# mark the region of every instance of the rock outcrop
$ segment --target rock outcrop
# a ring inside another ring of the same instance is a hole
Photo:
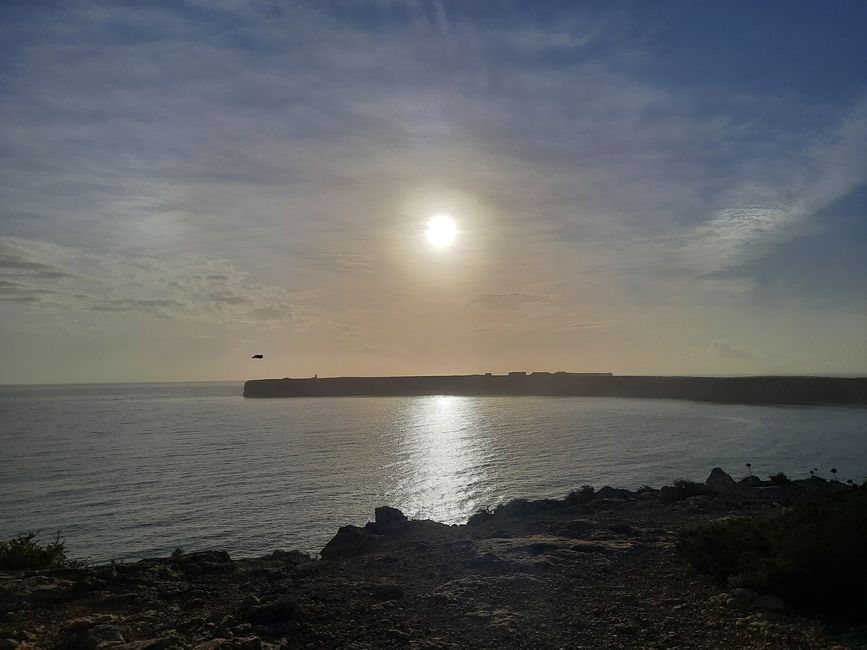
[[[33,650],[37,648],[144,650],[276,650],[286,648],[603,648],[837,648],[837,640],[809,621],[777,612],[786,605],[776,596],[743,589],[726,591],[690,572],[673,552],[677,530],[730,513],[745,516],[773,516],[774,508],[767,500],[741,498],[740,490],[760,492],[774,486],[737,486],[731,499],[732,478],[716,467],[702,488],[710,492],[663,504],[660,490],[630,491],[604,488],[578,499],[515,501],[473,519],[473,526],[410,520],[394,507],[377,508],[373,521],[362,527],[344,525],[323,549],[321,561],[296,552],[279,551],[257,559],[233,559],[217,550],[108,566],[29,573],[0,574],[0,650]],[[807,481],[793,483],[783,496],[810,490],[835,490]]]
[[[705,482],[706,487],[719,495],[726,496],[736,495],[738,491],[738,485],[731,476],[718,467],[714,467]]]

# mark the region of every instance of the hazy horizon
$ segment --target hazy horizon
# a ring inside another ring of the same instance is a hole
[[[249,380],[290,378],[297,379],[305,379],[310,377],[296,376],[281,376],[268,377],[253,375],[243,378],[209,379],[146,380],[121,382],[49,382],[37,384],[19,383],[0,383],[0,388],[54,387],[73,386],[78,386],[166,384],[201,384],[218,383],[223,384],[236,383],[240,385]],[[867,378],[867,373],[807,373],[790,374],[766,375],[770,377],[821,377],[844,378]],[[670,375],[663,375],[655,374],[642,376],[703,377],[732,378],[762,376],[750,374],[725,374],[713,375],[705,373],[683,374],[674,373]],[[321,376],[321,378],[369,377],[372,375],[353,375],[340,374],[331,376]],[[461,373],[467,375],[483,375],[486,371]],[[435,376],[458,376],[459,373],[443,373]],[[420,376],[416,375],[403,374],[389,376],[405,377]],[[616,373],[613,376],[636,376]],[[529,369],[528,374],[537,371]],[[540,372],[557,372],[541,370]],[[505,375],[506,373],[492,373]]]
[[[462,374],[542,370],[657,375],[867,374],[867,44],[867,4],[855,1],[704,4],[456,2],[258,3],[190,0],[139,5],[125,2],[3,3],[0,14],[0,279],[0,385],[225,380],[291,376]]]

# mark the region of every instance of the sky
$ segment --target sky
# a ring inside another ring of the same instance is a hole
[[[241,379],[259,377],[497,372],[516,370],[610,371],[620,374],[730,374],[867,373],[867,3],[862,0],[727,2],[294,1],[38,2],[5,0],[0,15],[0,384]],[[459,231],[451,247],[434,248],[424,235],[429,218],[450,215]]]

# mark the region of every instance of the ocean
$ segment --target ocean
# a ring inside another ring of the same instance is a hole
[[[830,479],[830,468],[837,467],[839,480],[867,478],[867,408],[722,405],[684,401],[559,397],[462,397],[243,399],[241,382],[0,387],[0,540],[26,530],[41,530],[45,540],[60,532],[71,555],[104,562],[165,555],[174,550],[226,549],[234,557],[257,556],[279,548],[317,553],[341,525],[365,523],[378,505],[393,505],[412,517],[462,523],[475,511],[515,498],[561,497],[583,484],[635,488],[644,483],[657,487],[678,478],[703,480],[717,464],[738,478],[747,472],[746,462],[759,476],[782,470],[792,477],[805,477],[813,467]]]

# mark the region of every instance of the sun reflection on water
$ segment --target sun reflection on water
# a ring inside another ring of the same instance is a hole
[[[453,396],[432,396],[408,401],[399,424],[397,457],[390,479],[392,483],[387,494],[405,513],[414,518],[428,518],[446,523],[463,522],[474,512],[488,504],[486,500],[493,493],[489,472],[496,453],[479,423],[481,417],[472,398]]]

